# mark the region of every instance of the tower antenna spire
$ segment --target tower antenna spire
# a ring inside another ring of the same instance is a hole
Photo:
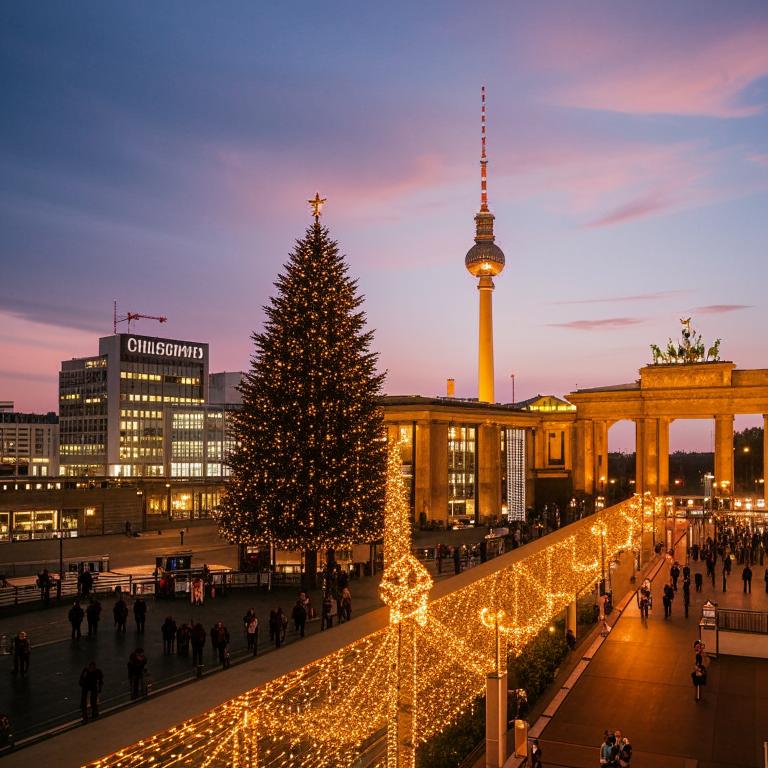
[[[480,210],[484,212],[488,211],[487,182],[487,166],[486,141],[486,101],[485,86],[481,86],[481,91],[481,205]]]

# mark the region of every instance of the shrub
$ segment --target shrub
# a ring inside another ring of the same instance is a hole
[[[527,704],[521,705],[520,716],[524,715],[546,688],[554,679],[555,671],[567,654],[568,648],[564,638],[564,624],[561,620],[554,623],[554,633],[545,628],[524,648],[520,655],[511,660],[509,666],[509,688],[524,688],[527,695]],[[472,706],[441,732],[418,748],[416,759],[417,768],[456,768],[485,737],[485,696],[474,699]],[[508,715],[510,719],[515,716],[514,701],[510,699]]]
[[[416,756],[416,768],[451,768],[459,765],[485,737],[485,696],[480,696],[473,701],[471,707],[462,714],[451,724],[418,748]]]

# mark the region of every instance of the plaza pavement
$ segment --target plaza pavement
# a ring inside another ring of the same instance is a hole
[[[664,564],[653,582],[654,607],[648,622],[641,621],[636,601],[632,600],[608,637],[540,735],[545,767],[592,768],[598,764],[598,751],[604,729],[619,729],[634,746],[633,765],[637,768],[763,768],[763,742],[768,740],[768,660],[721,656],[711,661],[702,701],[696,703],[690,674],[693,668],[693,642],[698,636],[698,624],[703,603],[709,599],[724,607],[768,611],[768,600],[763,581],[764,567],[753,566],[753,594],[742,594],[741,566],[735,565],[725,595],[722,591],[721,563],[718,559],[715,587],[706,578],[701,594],[692,589],[689,619],[684,617],[681,590],[677,593],[669,620],[663,619],[662,586],[668,578],[669,564]],[[692,574],[705,571],[704,563],[691,561]]]
[[[71,602],[25,614],[0,618],[0,633],[10,638],[22,629],[28,632],[32,645],[30,672],[25,678],[13,676],[11,655],[0,656],[0,674],[7,680],[0,688],[0,712],[10,715],[16,741],[80,719],[78,679],[81,671],[91,659],[103,670],[105,682],[101,698],[102,711],[130,701],[126,663],[130,653],[137,647],[144,647],[148,660],[148,672],[153,689],[192,679],[195,671],[190,657],[164,656],[160,627],[166,616],[172,615],[178,624],[200,621],[208,633],[215,621],[222,620],[230,633],[232,662],[249,657],[242,619],[248,608],[254,608],[259,618],[259,653],[273,650],[269,641],[268,620],[270,610],[279,606],[290,616],[299,587],[280,587],[269,592],[248,588],[230,589],[226,596],[206,600],[203,606],[193,607],[186,599],[164,600],[147,599],[148,609],[145,634],[136,633],[132,610],[125,635],[115,633],[112,610],[115,598],[101,599],[102,616],[97,637],[88,638],[86,621],[82,626],[83,637],[73,642],[67,616]],[[362,613],[380,606],[377,594],[378,578],[351,580],[350,587],[353,597],[353,624]],[[208,635],[204,652],[205,672],[221,670]],[[307,623],[307,643],[313,643],[320,624],[319,620]],[[321,590],[311,592],[311,599],[319,614],[322,600]],[[290,621],[286,642],[291,643],[299,639]]]
[[[27,768],[31,765],[67,768],[84,765],[155,733],[174,726],[243,693],[337,650],[388,625],[388,612],[371,593],[375,591],[377,579],[369,579],[351,581],[353,596],[353,620],[322,633],[315,629],[312,636],[300,642],[290,642],[280,650],[271,650],[254,659],[249,658],[225,671],[207,676],[200,680],[192,680],[191,665],[187,667],[189,683],[174,687],[159,696],[152,696],[84,726],[67,729],[52,738],[44,739],[2,757],[1,768]],[[447,574],[437,581],[431,596],[434,600],[495,571],[499,566],[494,559],[454,576]],[[564,528],[503,556],[506,565],[539,551],[569,535],[568,529]],[[158,666],[165,663],[176,664],[175,658],[164,660],[159,649],[160,640],[159,625],[166,613],[164,607],[148,616],[147,627],[149,632],[154,622],[158,647],[150,654],[149,665],[156,680]],[[117,666],[117,678],[127,691],[126,654]],[[242,627],[240,618],[252,600],[246,601],[233,612],[235,620],[228,626]],[[44,698],[49,680],[42,673],[36,678],[39,695]],[[295,597],[295,590],[288,589],[282,606],[290,607]],[[76,677],[67,688],[70,696],[79,696]],[[33,647],[30,681],[34,678],[37,653]],[[213,661],[209,640],[205,650],[206,659]],[[79,675],[82,659],[71,666]],[[76,712],[80,700],[72,699],[70,706]],[[477,536],[478,530],[453,532]],[[365,611],[366,599],[371,610]],[[274,596],[270,604],[276,604]]]
[[[126,663],[129,655],[136,647],[144,647],[148,660],[148,675],[154,690],[192,679],[194,672],[190,657],[163,656],[160,627],[166,616],[171,615],[178,624],[201,622],[208,632],[215,621],[222,620],[231,634],[230,652],[234,663],[248,657],[242,618],[249,608],[255,608],[260,622],[259,652],[270,651],[268,624],[269,610],[281,606],[289,618],[299,587],[278,587],[269,592],[252,588],[230,589],[226,596],[207,600],[202,607],[192,607],[186,599],[162,600],[147,597],[148,610],[145,635],[136,633],[132,610],[129,614],[127,633],[115,634],[112,610],[116,599],[101,596],[102,611],[98,637],[86,638],[87,622],[82,625],[83,638],[72,642],[67,616],[72,600],[46,608],[38,607],[20,614],[10,614],[0,617],[0,642],[4,634],[6,644],[20,629],[26,631],[33,646],[29,676],[23,678],[12,676],[12,656],[0,656],[0,675],[5,675],[8,683],[0,687],[0,712],[10,715],[17,742],[80,719],[78,682],[80,671],[93,659],[104,673],[105,685],[101,698],[102,711],[130,702]],[[379,576],[352,580],[350,586],[353,597],[353,621],[362,614],[381,606],[377,593]],[[120,563],[147,561],[152,550],[134,545],[154,540],[153,536],[136,540],[120,536],[117,571],[121,570]],[[215,528],[193,529],[184,541],[207,552],[217,547]],[[204,653],[206,673],[220,670],[208,636]],[[448,538],[470,542],[483,535],[484,529],[452,532]],[[322,600],[321,590],[311,593],[312,602],[319,614]],[[307,624],[307,637],[320,632],[318,620]],[[445,561],[443,579],[453,574],[453,562]],[[150,565],[124,565],[126,570],[151,569]],[[290,621],[287,642],[297,639]],[[167,542],[160,545],[162,552],[168,548]]]

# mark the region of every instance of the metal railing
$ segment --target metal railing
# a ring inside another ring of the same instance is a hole
[[[731,609],[717,609],[717,628],[721,631],[733,631],[746,632],[760,634],[768,634],[768,613],[754,611]]]
[[[160,577],[149,575],[122,574],[118,572],[93,573],[93,585],[90,592],[95,595],[113,594],[119,589],[125,595],[150,595],[160,594]],[[252,587],[270,589],[276,584],[284,583],[271,572],[210,571],[209,582],[220,594],[231,588]],[[0,586],[0,610],[7,607],[44,602],[44,594],[40,587],[33,584]],[[74,599],[79,593],[77,573],[65,573],[63,581],[53,580],[49,591],[49,602],[67,599]],[[203,574],[201,570],[173,572],[174,581],[173,590],[174,594],[185,594],[189,593],[193,579]],[[162,596],[171,596],[166,592]]]

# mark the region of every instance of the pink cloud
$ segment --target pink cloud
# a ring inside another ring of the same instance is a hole
[[[639,29],[634,38],[598,23],[589,28],[548,31],[542,40],[536,58],[563,74],[571,82],[556,89],[551,97],[554,102],[566,106],[639,114],[663,114],[709,116],[724,118],[746,117],[763,111],[766,105],[742,104],[739,100],[747,86],[768,73],[768,25],[760,22],[736,31],[717,30],[717,35],[708,39],[671,37],[662,32]]]
[[[578,320],[561,323],[556,323],[548,324],[552,327],[556,327],[570,329],[591,331],[595,330],[616,329],[634,325],[640,324],[644,321],[638,318],[620,317],[610,318],[591,320]]]
[[[671,201],[653,195],[637,199],[619,207],[589,222],[585,226],[589,228],[597,228],[609,226],[648,216],[671,207]]]
[[[14,400],[17,410],[58,410],[58,372],[61,360],[82,355],[94,354],[97,349],[97,337],[95,333],[65,326],[32,321],[0,310],[0,326],[3,330],[1,338],[3,353],[0,398]]]
[[[622,296],[603,298],[575,300],[553,302],[554,304],[563,305],[583,304],[612,303],[639,302],[657,300],[688,293],[690,291],[682,290],[669,290],[626,296]]]
[[[718,156],[699,142],[680,142],[666,145],[649,143],[573,141],[569,144],[534,146],[532,150],[526,148],[518,155],[505,159],[505,178],[496,185],[506,184],[519,191],[519,198],[555,197],[554,204],[559,214],[566,212],[588,227],[602,227],[619,224],[641,217],[695,205],[710,199],[709,180],[717,168]]]
[[[696,307],[689,310],[692,315],[711,314],[722,314],[741,310],[751,308],[753,305],[735,304],[715,304]]]

